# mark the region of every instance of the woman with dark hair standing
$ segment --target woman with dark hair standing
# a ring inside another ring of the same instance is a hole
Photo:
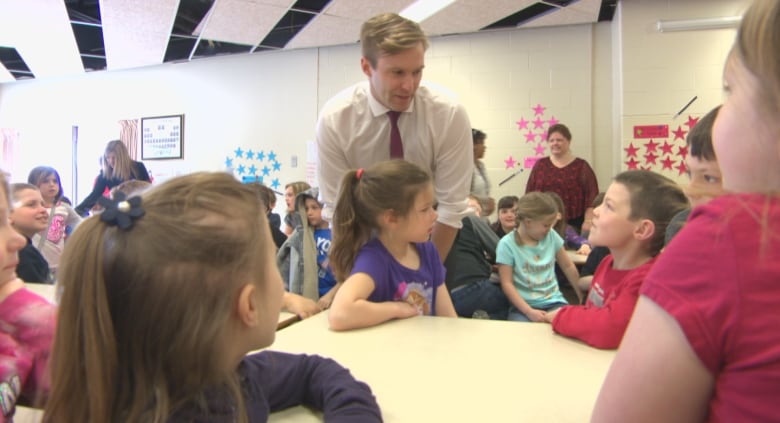
[[[81,215],[85,216],[88,210],[94,206],[100,196],[106,191],[128,180],[138,180],[151,182],[148,172],[143,163],[131,159],[127,149],[121,140],[114,140],[107,143],[102,160],[102,169],[96,180],[92,191],[74,210]]]
[[[562,124],[555,124],[548,129],[547,139],[551,152],[550,156],[537,161],[532,170],[526,188],[526,193],[533,192],[556,192],[564,202],[569,224],[579,231],[585,231],[589,229],[593,209],[591,205],[596,196],[599,192],[597,179],[590,165],[583,159],[576,157],[570,149],[572,136],[568,128]]]
[[[490,183],[488,179],[485,166],[481,159],[483,158],[486,150],[485,143],[487,136],[483,131],[476,129],[472,129],[472,133],[474,160],[474,167],[471,185],[470,194],[478,198],[482,209],[482,216],[487,217],[491,215],[495,209],[495,200],[490,195]]]

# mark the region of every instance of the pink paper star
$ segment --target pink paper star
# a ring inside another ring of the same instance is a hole
[[[544,155],[545,151],[545,148],[543,144],[541,143],[539,143],[535,148],[536,155],[540,155],[538,156]]]
[[[675,162],[668,156],[666,156],[662,162],[662,170],[663,170],[667,169],[672,170]]]
[[[658,143],[654,142],[651,138],[645,145],[646,151],[651,152],[655,152],[658,145]]]
[[[637,161],[632,157],[628,160],[630,161],[625,162],[629,170],[634,170],[638,168],[638,166],[639,162]]]
[[[508,158],[504,160],[506,168],[505,166],[505,170],[506,169],[514,168],[517,162],[512,156],[509,156]]]
[[[681,126],[678,126],[677,130],[671,132],[675,133],[673,134],[675,135],[674,140],[677,140],[678,138],[682,140],[685,140],[685,137],[686,131],[682,130]]]
[[[687,156],[688,152],[688,147],[686,146],[679,146],[678,149],[678,156],[679,156],[684,159]]]
[[[637,153],[639,149],[639,148],[633,146],[633,143],[630,143],[628,147],[623,149],[626,151],[628,157],[637,157]]]
[[[559,123],[561,121],[557,120],[553,115],[548,121],[548,127],[554,126],[555,125]]]
[[[687,172],[687,168],[685,164],[684,160],[681,160],[677,167],[675,168],[679,171],[678,175],[682,175],[686,173]]]
[[[689,115],[688,118],[686,125],[688,126],[689,130],[693,128],[699,120],[699,118],[694,118]]]
[[[534,125],[534,129],[543,128],[543,125],[545,121],[543,120],[539,117],[538,117],[533,121]]]
[[[673,154],[673,145],[668,143],[667,141],[664,141],[663,145],[661,145],[662,154]]]
[[[536,106],[532,108],[534,110],[534,114],[537,115],[542,115],[546,109],[546,108],[541,105],[542,104],[537,104]]]
[[[525,135],[526,143],[533,142],[534,142],[536,138],[536,134],[535,134],[530,131],[528,131]]]
[[[521,117],[521,119],[520,120],[516,122],[518,126],[518,130],[527,129],[529,121],[528,121]]]
[[[644,155],[646,164],[657,164],[655,160],[659,157],[651,151]]]

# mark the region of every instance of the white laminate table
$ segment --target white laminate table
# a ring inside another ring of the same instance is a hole
[[[370,385],[382,409],[384,420],[389,423],[474,422],[583,422],[588,420],[603,379],[614,356],[614,352],[595,349],[582,343],[553,334],[549,324],[428,317],[421,317],[392,321],[375,327],[347,332],[332,332],[328,328],[326,311],[277,333],[272,349],[286,352],[316,354],[333,358],[351,370],[356,377]],[[321,422],[321,416],[303,407],[295,407],[271,416],[270,422]]]

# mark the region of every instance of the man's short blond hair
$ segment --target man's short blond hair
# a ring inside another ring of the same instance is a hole
[[[378,57],[383,54],[396,54],[414,47],[421,43],[425,51],[428,47],[428,39],[418,23],[394,13],[384,13],[373,17],[362,24],[361,35],[362,54],[371,64],[372,68],[376,67]]]

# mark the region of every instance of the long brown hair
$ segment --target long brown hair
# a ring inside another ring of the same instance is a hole
[[[234,339],[235,328],[230,317],[241,286],[248,280],[263,281],[266,262],[269,231],[262,203],[255,192],[225,173],[197,173],[172,179],[142,195],[144,213],[128,231],[106,224],[98,216],[85,220],[73,234],[63,255],[59,282],[63,290],[51,363],[52,388],[45,412],[45,420],[55,422],[107,422],[130,421],[163,422],[184,405],[203,405],[205,388],[223,390],[234,403],[238,421],[247,421],[235,365],[224,350],[224,345]]]
[[[107,143],[101,163],[102,163],[103,175],[108,179],[119,179],[123,181],[139,177],[134,167],[133,162],[125,145],[121,140],[114,140]],[[106,158],[109,153],[113,153],[115,158],[115,163],[114,168],[110,166]]]
[[[554,199],[546,193],[538,192],[531,192],[520,197],[517,203],[517,211],[515,214],[516,222],[516,227],[514,231],[514,236],[515,242],[519,245],[523,245],[522,239],[516,229],[522,224],[524,219],[535,220],[540,220],[558,213],[558,208]]]
[[[403,160],[391,160],[378,163],[369,168],[349,171],[344,175],[341,185],[341,190],[334,211],[332,226],[333,240],[330,252],[330,263],[337,280],[344,281],[349,275],[360,248],[370,239],[372,230],[380,230],[378,220],[381,213],[390,210],[397,216],[406,216],[414,205],[415,197],[426,185],[431,183],[431,175],[418,166]]]

